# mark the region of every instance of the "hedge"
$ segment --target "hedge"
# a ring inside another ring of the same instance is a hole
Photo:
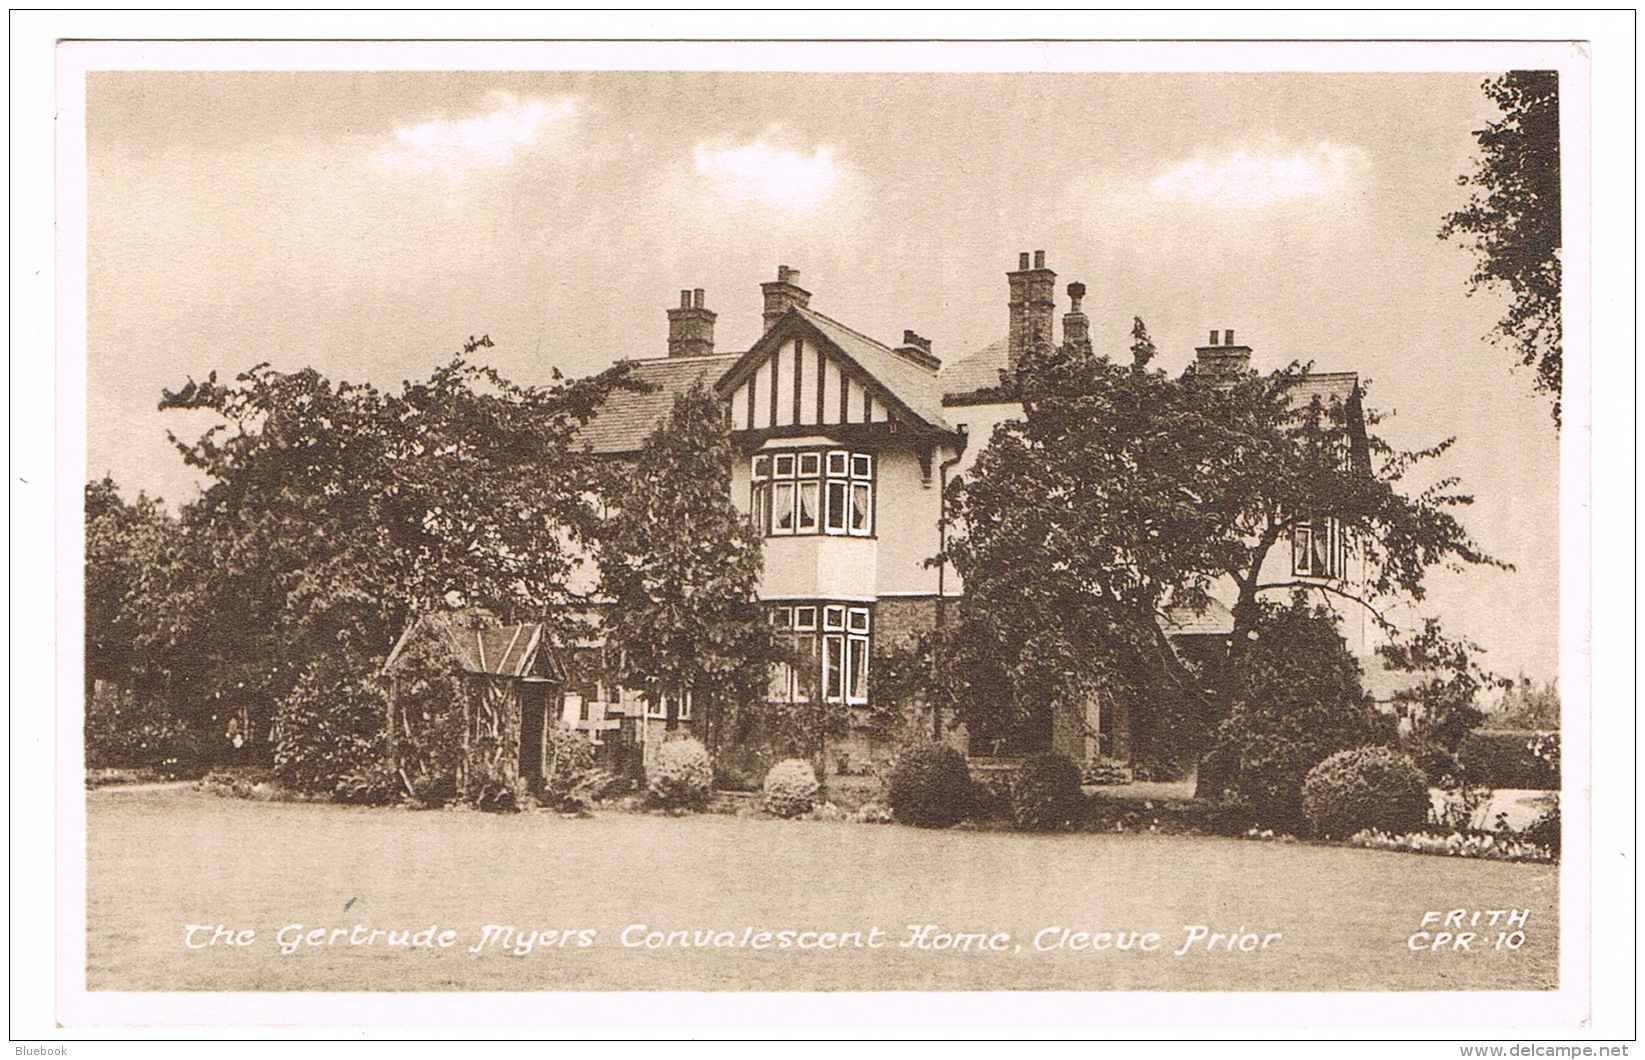
[[[1459,748],[1458,757],[1466,771],[1468,783],[1494,788],[1555,789],[1559,788],[1559,777],[1531,753],[1527,746],[1539,733],[1530,730],[1514,731],[1475,730],[1465,737]]]

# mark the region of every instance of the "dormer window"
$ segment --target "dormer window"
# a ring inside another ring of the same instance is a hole
[[[1292,531],[1293,557],[1293,575],[1299,577],[1342,578],[1346,567],[1346,549],[1338,519],[1330,517],[1317,517],[1296,524]]]

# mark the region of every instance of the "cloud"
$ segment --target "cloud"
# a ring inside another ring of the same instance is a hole
[[[1148,189],[1153,198],[1167,202],[1232,207],[1258,207],[1291,201],[1335,198],[1350,192],[1364,161],[1362,151],[1322,142],[1311,148],[1286,152],[1281,149],[1240,150],[1217,157],[1200,156],[1166,170],[1150,182]]]
[[[695,152],[697,170],[730,198],[788,207],[808,207],[822,202],[839,182],[841,174],[835,163],[832,148],[819,145],[809,157],[796,151],[772,146],[764,138],[741,146],[715,147],[699,143]]]
[[[488,110],[470,117],[452,120],[434,120],[395,129],[392,140],[379,151],[379,160],[390,168],[418,171],[439,170],[461,174],[481,167],[506,168],[520,152],[537,146],[576,115],[576,100],[567,96],[553,100],[517,97],[508,92],[496,91],[487,96]]]

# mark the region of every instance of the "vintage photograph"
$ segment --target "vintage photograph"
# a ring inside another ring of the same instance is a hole
[[[787,70],[634,68],[147,69],[89,63],[85,73],[84,990],[99,993],[490,992],[1531,992],[1561,989],[1561,889],[1562,829],[1561,456],[1564,313],[1561,210],[1573,103],[1560,66],[1467,66],[1289,72],[1279,45],[1271,70]]]

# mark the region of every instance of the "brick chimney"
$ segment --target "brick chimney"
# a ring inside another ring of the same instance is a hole
[[[910,330],[905,329],[902,342],[895,352],[904,358],[916,364],[934,371],[940,367],[940,359],[933,354],[931,341]]]
[[[761,284],[764,300],[764,330],[769,331],[779,318],[791,307],[806,308],[811,293],[798,286],[799,271],[780,264],[776,281],[769,281]]]
[[[1020,253],[1018,270],[1007,274],[1010,289],[1009,320],[1008,370],[1014,373],[1024,353],[1038,343],[1054,342],[1053,327],[1055,273],[1045,267],[1045,251],[1034,251],[1032,266],[1028,252]]]
[[[717,314],[704,308],[704,289],[681,290],[679,307],[667,310],[669,325],[668,354],[669,358],[706,356],[712,354],[714,346],[713,331]]]
[[[1086,286],[1080,282],[1075,282],[1068,285],[1067,290],[1071,303],[1069,312],[1063,316],[1063,338],[1065,344],[1082,347],[1086,351],[1090,350],[1089,320],[1081,308],[1081,302],[1086,293]]]
[[[1217,330],[1210,330],[1208,345],[1196,347],[1195,373],[1215,378],[1230,379],[1247,371],[1250,365],[1251,347],[1244,345],[1235,345],[1234,330],[1228,329],[1223,332],[1223,341],[1219,346]]]

